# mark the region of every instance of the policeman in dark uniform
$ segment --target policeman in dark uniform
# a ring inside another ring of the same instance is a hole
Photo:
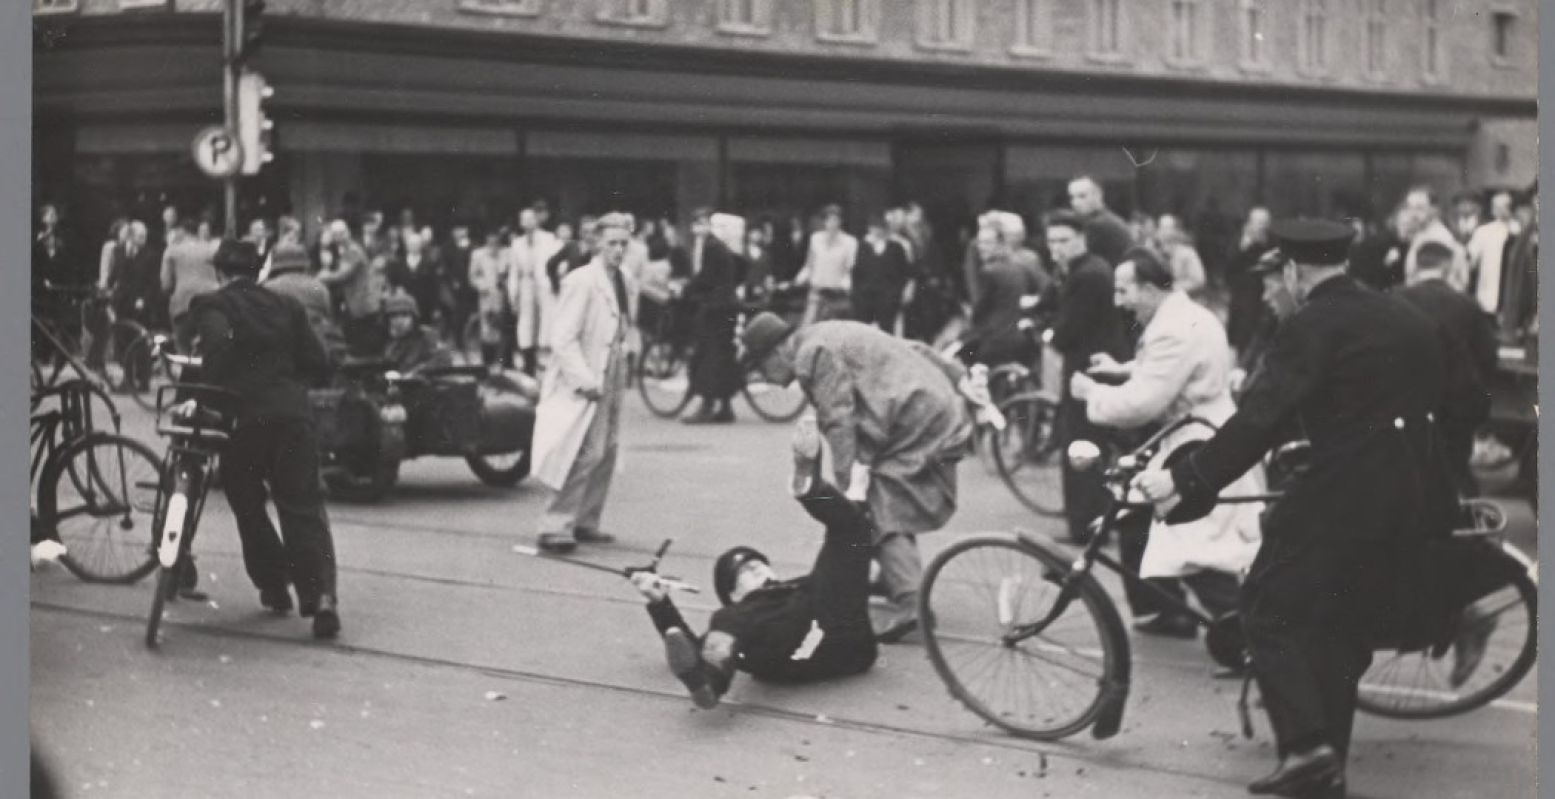
[[[297,301],[262,288],[255,281],[260,265],[254,244],[227,239],[220,244],[213,260],[223,287],[194,301],[190,310],[198,337],[197,348],[203,358],[201,381],[234,391],[237,401],[226,410],[234,416],[235,427],[223,455],[222,470],[227,498],[236,519],[248,574],[260,593],[260,604],[280,614],[293,609],[288,586],[295,587],[300,615],[312,618],[315,638],[334,638],[341,629],[336,598],[336,563],[319,474],[318,443],[306,389],[328,377],[326,352],[309,325],[305,310]],[[279,536],[267,515],[266,498],[273,500],[282,530]]]
[[[687,688],[698,707],[713,708],[728,689],[736,669],[768,682],[801,683],[863,673],[874,665],[878,649],[869,612],[868,584],[875,529],[863,504],[852,501],[820,477],[820,435],[813,421],[805,421],[796,429],[793,494],[811,516],[826,527],[825,539],[810,575],[780,582],[762,553],[749,547],[735,547],[719,557],[714,566],[714,585],[723,607],[714,613],[701,643],[649,571],[635,574],[632,581],[649,600],[648,613],[663,637],[670,668]]]
[[[1278,744],[1279,768],[1248,787],[1253,794],[1344,796],[1344,765],[1354,717],[1357,687],[1381,636],[1395,637],[1419,621],[1432,542],[1448,539],[1455,502],[1433,418],[1445,391],[1443,356],[1431,322],[1404,301],[1366,288],[1344,273],[1352,229],[1327,221],[1298,220],[1275,224],[1272,233],[1291,262],[1284,267],[1285,278],[1301,308],[1280,327],[1259,377],[1243,397],[1237,413],[1210,440],[1168,469],[1141,474],[1137,486],[1173,521],[1197,518],[1212,508],[1217,492],[1259,460],[1294,419],[1311,440],[1310,465],[1265,516],[1263,545],[1244,583],[1241,607],[1251,661]]]

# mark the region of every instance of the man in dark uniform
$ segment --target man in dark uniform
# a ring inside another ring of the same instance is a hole
[[[1311,440],[1311,464],[1264,517],[1264,543],[1243,585],[1242,615],[1251,661],[1277,741],[1280,763],[1275,772],[1249,785],[1251,793],[1293,796],[1344,796],[1344,770],[1359,683],[1381,634],[1395,635],[1417,620],[1431,542],[1448,538],[1455,501],[1432,417],[1444,392],[1443,355],[1429,320],[1405,302],[1364,287],[1344,272],[1352,232],[1346,225],[1298,219],[1273,226],[1274,237],[1291,262],[1283,269],[1301,308],[1283,324],[1264,363],[1264,371],[1243,397],[1238,410],[1208,442],[1167,469],[1141,474],[1136,485],[1171,522],[1197,518],[1213,506],[1216,493],[1260,459],[1294,417]]]
[[[793,445],[795,461],[792,492],[809,514],[826,527],[825,539],[810,575],[780,582],[762,553],[749,547],[736,547],[720,556],[714,566],[714,586],[723,607],[713,613],[708,632],[700,641],[669,599],[653,573],[638,572],[632,581],[649,601],[648,612],[663,638],[669,665],[700,708],[713,708],[729,687],[736,669],[768,682],[801,683],[863,673],[873,666],[878,651],[868,609],[869,564],[874,536],[873,525],[863,504],[850,500],[820,476],[820,435],[813,421],[805,420],[796,428]]]
[[[1056,305],[1057,316],[1050,330],[1052,347],[1063,356],[1062,396],[1057,413],[1059,443],[1065,447],[1077,438],[1103,443],[1110,437],[1105,429],[1088,422],[1085,402],[1071,397],[1068,386],[1074,373],[1089,368],[1092,356],[1102,352],[1125,361],[1123,326],[1113,301],[1113,273],[1108,261],[1088,250],[1085,222],[1071,213],[1054,213],[1047,222],[1047,245],[1060,269],[1060,285]],[[1071,540],[1081,542],[1088,539],[1090,523],[1104,512],[1108,496],[1099,474],[1073,471],[1065,458],[1061,475],[1064,502]]]
[[[228,389],[238,397],[228,410],[236,424],[223,455],[224,489],[236,520],[248,573],[260,593],[260,604],[280,614],[293,608],[288,586],[295,587],[300,615],[312,618],[315,638],[334,638],[339,632],[334,551],[319,475],[318,444],[306,387],[325,379],[329,370],[325,351],[310,327],[305,309],[296,301],[265,289],[254,282],[260,266],[254,244],[224,239],[213,258],[222,289],[196,298],[190,308],[198,338],[197,348],[203,359],[200,381]],[[274,502],[282,533],[278,536],[265,508],[267,496]]]
[[[734,256],[721,240],[712,233],[710,208],[694,211],[692,222],[692,253],[694,273],[685,287],[684,296],[695,310],[695,345],[689,364],[691,393],[701,398],[699,409],[682,421],[688,424],[726,423],[735,421],[731,401],[742,385],[734,337],[737,317],[740,309],[736,291],[740,276]]]

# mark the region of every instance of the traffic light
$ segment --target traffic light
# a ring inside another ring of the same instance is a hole
[[[273,160],[272,139],[273,123],[266,114],[265,103],[275,92],[258,72],[244,70],[239,77],[238,92],[238,119],[239,137],[243,159],[241,172],[245,175],[257,175],[263,166]]]
[[[262,44],[263,30],[263,16],[266,6],[265,0],[240,0],[240,13],[238,19],[238,32],[236,52],[236,59],[239,64],[249,63],[256,58]]]

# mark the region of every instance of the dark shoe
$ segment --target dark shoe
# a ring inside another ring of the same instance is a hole
[[[1337,755],[1330,746],[1322,744],[1305,753],[1293,753],[1284,758],[1273,773],[1248,785],[1249,793],[1260,795],[1277,794],[1285,796],[1307,796],[1316,791],[1328,790],[1336,781],[1343,792],[1343,779],[1342,768]]]
[[[281,615],[289,614],[293,607],[293,601],[287,586],[278,587],[261,589],[259,599],[262,606],[274,613]]]
[[[1197,632],[1197,622],[1192,618],[1169,612],[1162,612],[1148,620],[1137,622],[1133,625],[1135,630],[1145,634],[1188,640],[1196,638]]]
[[[195,588],[178,588],[175,593],[176,598],[182,600],[198,602],[204,602],[209,600],[209,594]]]
[[[577,539],[565,534],[557,533],[543,533],[538,538],[537,545],[540,550],[556,554],[565,554],[573,552],[577,545]]]
[[[736,417],[730,405],[726,404],[712,415],[711,422],[718,423],[724,424],[736,422]]]
[[[894,603],[887,603],[871,608],[871,619],[876,642],[886,644],[897,643],[916,630],[919,625],[915,607],[902,607]]]
[[[617,538],[613,535],[597,529],[583,528],[575,528],[573,532],[575,540],[579,543],[594,544],[614,544]]]
[[[712,709],[718,705],[720,696],[709,683],[705,668],[695,641],[683,629],[673,628],[664,634],[664,641],[666,658],[672,672],[686,688],[697,707],[704,709]]]
[[[330,640],[337,637],[341,629],[341,623],[339,618],[337,604],[335,598],[331,596],[321,597],[313,621],[313,638],[321,640]]]
[[[693,425],[701,425],[717,423],[718,421],[716,415],[707,406],[699,409],[691,415],[686,417],[681,420],[684,424]]]

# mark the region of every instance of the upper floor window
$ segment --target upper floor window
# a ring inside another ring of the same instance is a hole
[[[862,43],[873,43],[877,36],[878,0],[815,0],[815,16],[817,37],[824,41]]]
[[[34,13],[39,15],[69,13],[79,11],[79,0],[34,0]]]
[[[1051,9],[1053,0],[1017,0],[1016,6],[1017,12],[1015,42],[1011,50],[1022,55],[1049,55],[1052,47],[1052,30]]]
[[[1303,70],[1312,74],[1319,74],[1326,71],[1329,59],[1329,0],[1303,0],[1299,31],[1300,65]]]
[[[973,0],[918,0],[917,40],[919,45],[933,48],[970,49],[973,39]]]
[[[459,0],[459,9],[463,11],[499,15],[526,16],[538,16],[542,11],[543,0]]]
[[[138,9],[166,9],[169,5],[168,0],[118,0],[118,6],[121,10]]]
[[[1169,0],[1169,61],[1178,64],[1199,62],[1202,58],[1203,32],[1202,12],[1199,0]]]
[[[1439,81],[1445,74],[1446,68],[1441,13],[1446,0],[1423,0],[1423,15],[1422,68],[1427,81]]]
[[[770,33],[772,16],[772,0],[718,0],[718,15],[717,26],[720,31],[731,33],[756,34]]]
[[[668,0],[599,0],[599,4],[596,19],[601,22],[616,24],[640,26],[665,26],[668,21]]]
[[[1491,14],[1492,28],[1492,51],[1493,59],[1499,63],[1505,63],[1510,61],[1513,55],[1513,42],[1516,31],[1517,14],[1509,11],[1498,11]]]
[[[1387,0],[1366,0],[1366,12],[1364,32],[1364,48],[1367,75],[1376,78],[1384,77],[1387,71]]]
[[[1093,58],[1118,59],[1123,57],[1124,35],[1124,20],[1120,12],[1120,0],[1089,0],[1089,46],[1090,54]]]
[[[1269,66],[1267,37],[1268,23],[1268,12],[1265,0],[1241,0],[1240,18],[1241,24],[1241,62],[1244,69],[1263,69]]]

